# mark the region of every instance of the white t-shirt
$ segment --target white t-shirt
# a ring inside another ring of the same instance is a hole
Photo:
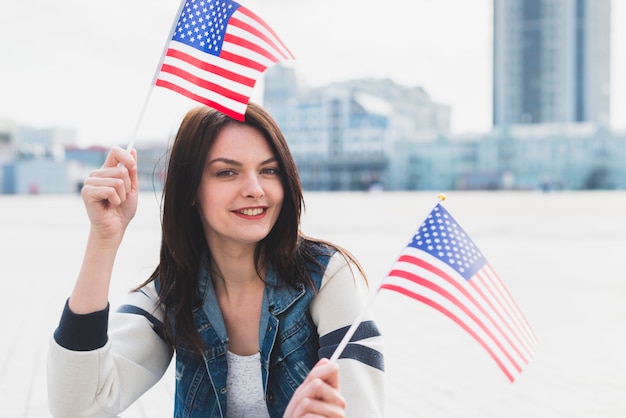
[[[227,400],[227,418],[269,418],[263,392],[260,359],[260,353],[248,356],[241,356],[228,351],[227,356],[228,367],[227,386],[228,391]]]

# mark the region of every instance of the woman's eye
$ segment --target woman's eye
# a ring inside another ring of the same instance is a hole
[[[227,177],[231,176],[235,174],[235,170],[225,169],[217,172],[216,175],[218,177]]]
[[[279,171],[277,168],[269,167],[261,170],[262,175],[263,174],[272,175],[278,175]]]

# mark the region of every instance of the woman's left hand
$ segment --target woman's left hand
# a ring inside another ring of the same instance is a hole
[[[346,403],[339,391],[339,369],[337,363],[332,363],[327,359],[321,359],[310,372],[304,382],[298,387],[288,405],[283,418],[318,417],[337,418],[341,418],[345,416]]]

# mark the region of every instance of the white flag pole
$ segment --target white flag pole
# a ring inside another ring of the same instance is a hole
[[[329,362],[335,362],[340,356],[356,331],[361,322],[361,320],[365,314],[369,311],[385,280],[389,273],[388,273],[379,284],[375,292],[371,295],[369,300],[354,321],[342,339],[332,355]],[[438,194],[438,204],[444,201],[446,198],[445,194]]]
[[[380,289],[380,285],[376,290],[371,296],[368,302],[361,311],[348,330],[335,350],[330,359],[330,362],[335,362],[339,357],[342,353],[357,329],[361,322],[361,320],[371,307]]]
[[[140,125],[142,121],[155,84],[167,51],[168,44],[172,38],[182,11],[187,0],[181,0],[178,10],[176,14],[169,33],[162,51],[162,53],[156,68],[144,102],[140,111],[139,117],[127,148],[130,152],[133,146],[139,130]]]

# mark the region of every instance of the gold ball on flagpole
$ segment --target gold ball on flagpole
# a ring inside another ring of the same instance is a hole
[[[442,202],[446,200],[446,195],[442,193],[441,192],[438,196],[438,199]]]

